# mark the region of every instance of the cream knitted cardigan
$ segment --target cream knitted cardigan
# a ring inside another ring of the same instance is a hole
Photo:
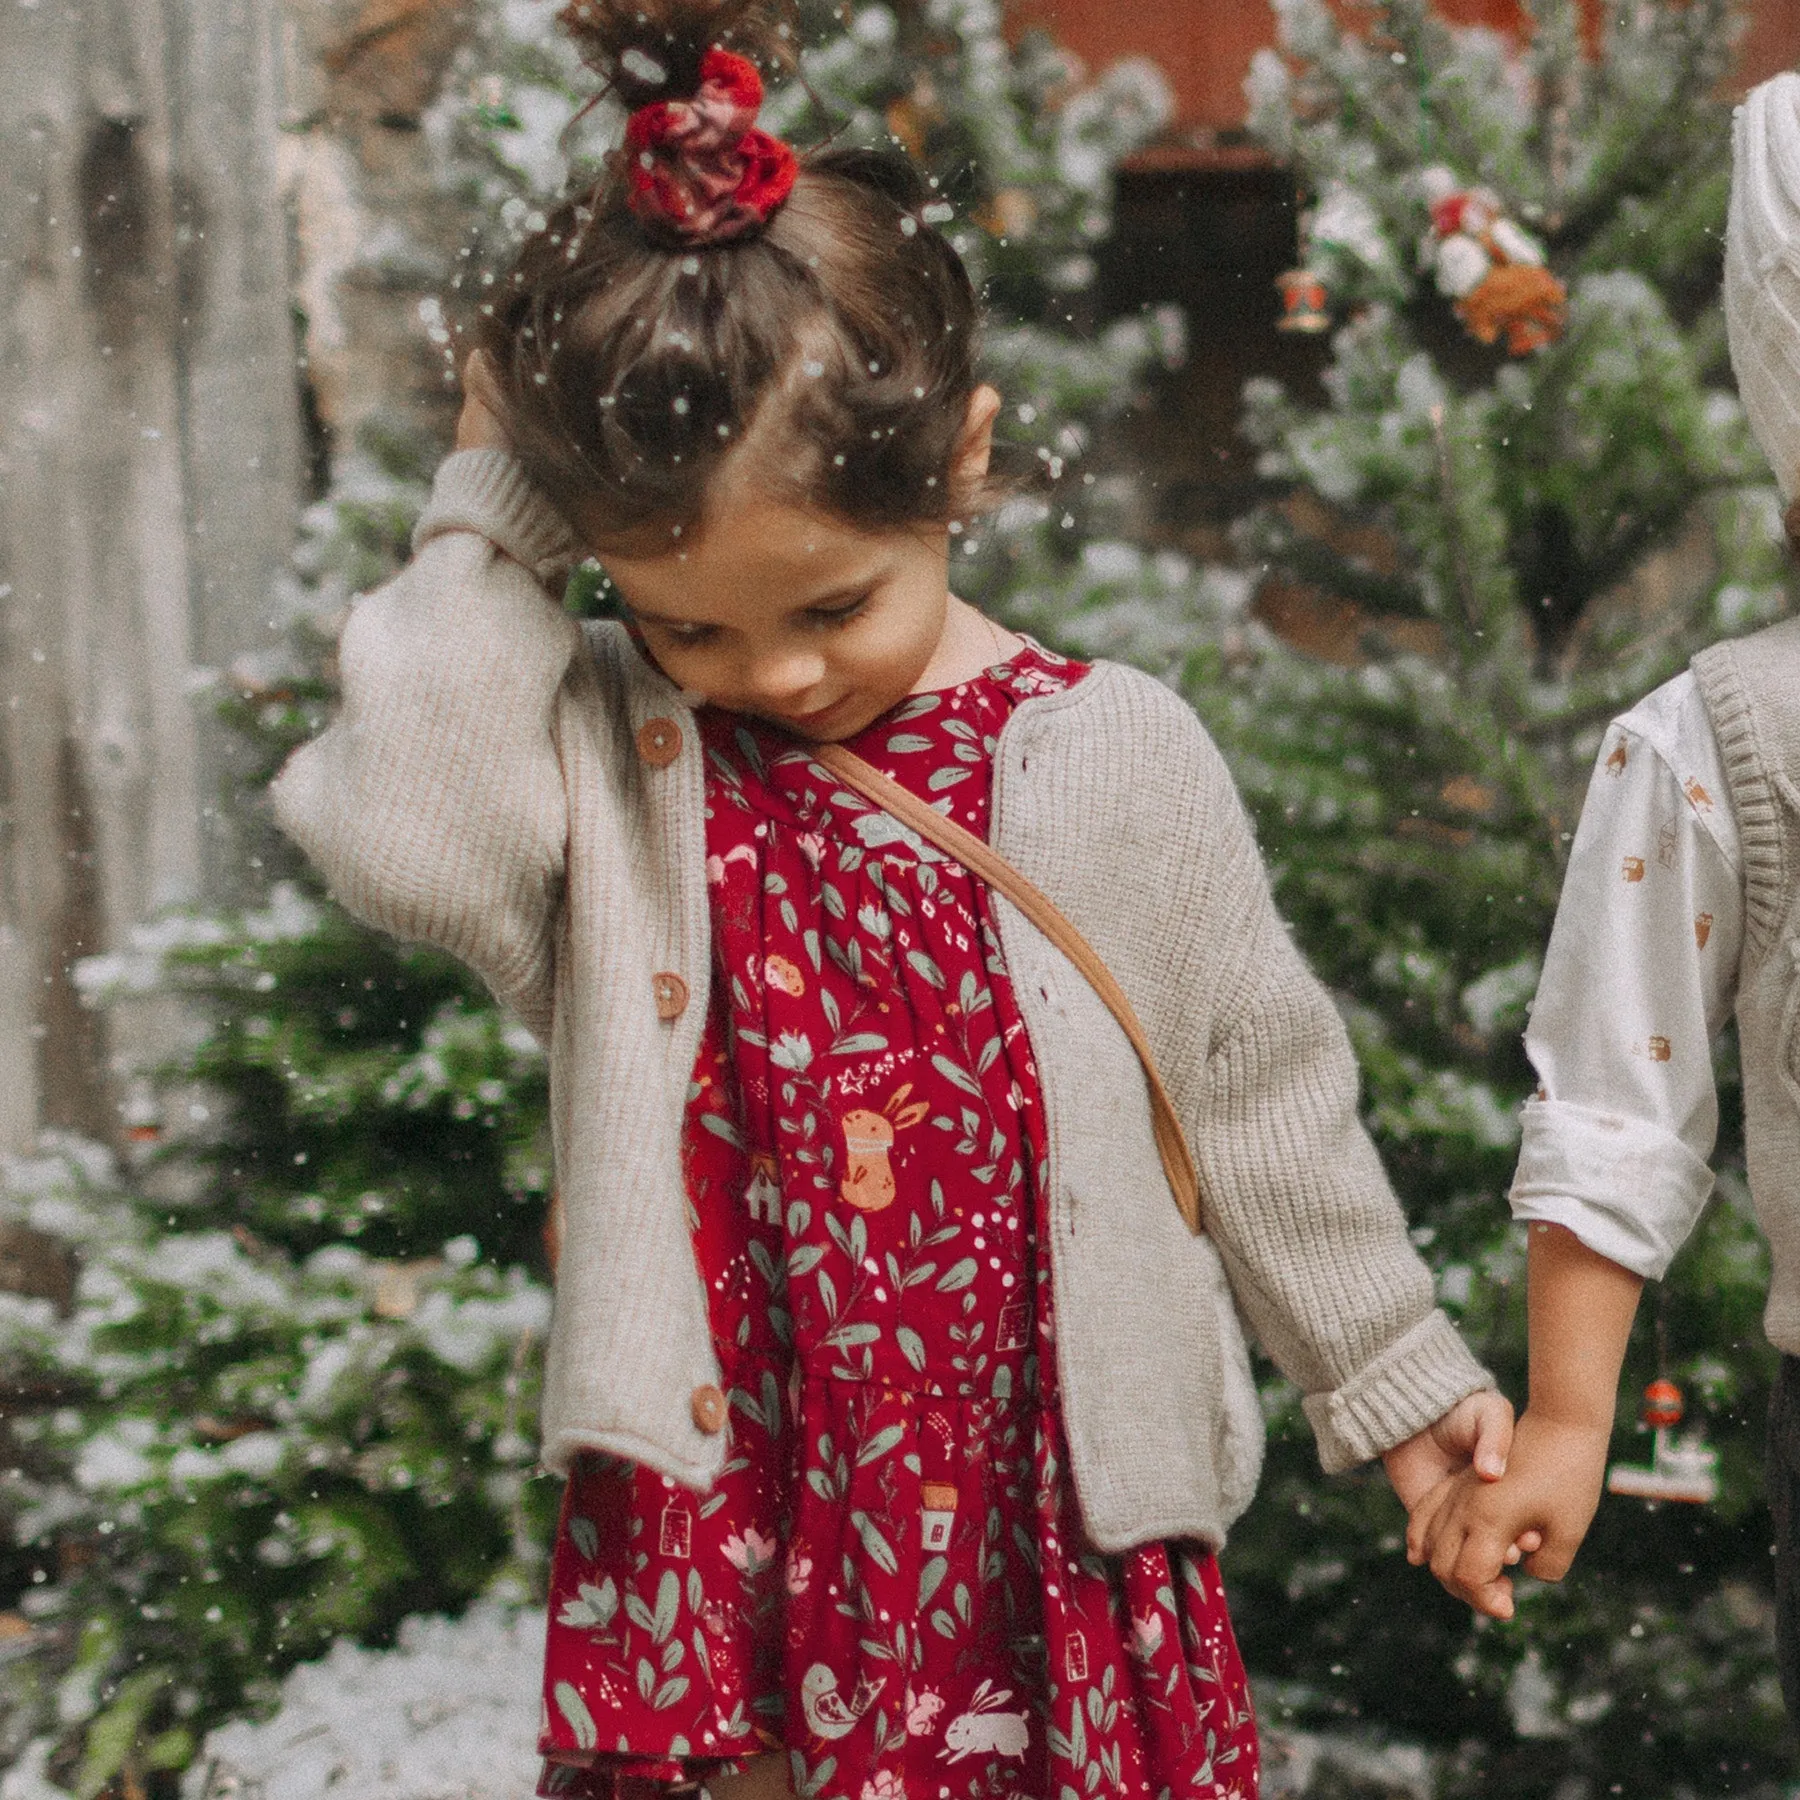
[[[1021,703],[998,741],[992,841],[1062,907],[1108,963],[1139,1013],[1197,1157],[1209,1235],[1189,1237],[1161,1172],[1141,1070],[1121,1030],[1073,967],[1001,900],[999,934],[1043,1082],[1060,1385],[1074,1478],[1089,1533],[1102,1549],[1186,1536],[1218,1543],[1251,1495],[1261,1460],[1261,1425],[1237,1310],[1303,1395],[1328,1471],[1353,1465],[1418,1432],[1487,1380],[1442,1313],[1356,1110],[1356,1072],[1340,1020],[1276,916],[1250,828],[1217,752],[1189,709],[1154,680],[1107,663],[1071,689]],[[690,706],[615,626],[580,627],[539,583],[567,564],[571,541],[509,457],[477,450],[444,464],[408,569],[353,609],[341,639],[342,710],[327,731],[294,754],[272,791],[278,816],[354,914],[398,936],[435,942],[465,960],[547,1045],[564,1234],[543,1406],[543,1460],[562,1471],[584,1447],[611,1451],[703,1488],[721,1468],[726,1440],[694,1393],[720,1379],[689,1239],[678,1150],[687,1088],[707,1005],[711,967],[700,744]]]

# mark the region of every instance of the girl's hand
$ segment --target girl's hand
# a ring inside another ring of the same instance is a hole
[[[1455,1512],[1457,1502],[1472,1492],[1486,1492],[1506,1474],[1512,1450],[1513,1408],[1497,1390],[1484,1390],[1468,1396],[1425,1431],[1386,1452],[1383,1459],[1391,1483],[1408,1512],[1408,1559],[1416,1564],[1429,1557],[1438,1522]],[[1538,1548],[1542,1540],[1537,1531],[1526,1531],[1510,1542],[1487,1579],[1455,1583],[1433,1567],[1450,1591],[1478,1610],[1502,1618],[1512,1616],[1511,1584],[1501,1574],[1500,1561],[1510,1566]]]
[[[1474,1483],[1465,1476],[1428,1495],[1409,1520],[1408,1557],[1414,1564],[1429,1560],[1434,1574],[1451,1593],[1495,1617],[1508,1618],[1513,1612],[1511,1585],[1501,1571],[1524,1558],[1525,1571],[1540,1580],[1559,1581],[1567,1571],[1598,1509],[1610,1436],[1606,1428],[1559,1421],[1529,1409],[1518,1425],[1516,1449],[1504,1480]]]
[[[1505,1473],[1513,1432],[1513,1408],[1500,1392],[1489,1388],[1466,1396],[1429,1428],[1384,1453],[1383,1462],[1391,1484],[1409,1515],[1440,1485],[1471,1467],[1483,1481],[1496,1481]]]
[[[485,351],[475,351],[466,359],[462,374],[464,401],[457,423],[455,439],[456,451],[487,448],[510,450],[512,446],[504,421],[504,404],[500,395],[499,384]]]

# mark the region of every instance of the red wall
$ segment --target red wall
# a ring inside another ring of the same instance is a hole
[[[1243,116],[1241,85],[1253,52],[1274,39],[1269,0],[1041,0],[1014,0],[1010,10],[1020,24],[1042,24],[1096,68],[1126,54],[1148,54],[1162,65],[1177,92],[1183,123],[1218,129],[1239,125]],[[1753,18],[1740,61],[1744,86],[1800,61],[1800,0],[1751,0]],[[1513,27],[1519,23],[1519,0],[1439,0],[1443,14],[1459,22]]]

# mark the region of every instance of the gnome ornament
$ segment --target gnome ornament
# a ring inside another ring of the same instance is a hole
[[[1503,211],[1497,194],[1484,187],[1463,187],[1449,168],[1435,164],[1420,173],[1419,182],[1431,211],[1431,228],[1420,246],[1421,265],[1434,274],[1439,290],[1448,297],[1470,334],[1487,345],[1503,341],[1508,354],[1520,357],[1555,341],[1564,329],[1567,295],[1563,284],[1546,268],[1544,248]]]

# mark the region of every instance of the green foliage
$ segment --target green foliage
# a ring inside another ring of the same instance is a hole
[[[206,1726],[257,1701],[292,1662],[321,1654],[340,1635],[385,1642],[408,1613],[454,1609],[510,1572],[515,1585],[535,1579],[555,1494],[530,1476],[538,1343],[548,1322],[548,1291],[526,1268],[485,1262],[475,1237],[420,1235],[437,1253],[398,1261],[332,1241],[307,1251],[234,1222],[230,1190],[207,1189],[185,1201],[123,1184],[105,1157],[70,1145],[10,1170],[5,1197],[12,1218],[74,1245],[83,1267],[73,1309],[60,1318],[49,1301],[0,1296],[0,1334],[13,1380],[56,1389],[61,1405],[11,1421],[15,1467],[3,1497],[12,1532],[56,1579],[33,1586],[23,1604],[63,1669],[63,1715],[85,1722],[73,1789],[91,1797],[130,1760],[136,1776],[184,1765]],[[293,1239],[317,1238],[317,1222],[305,1217]]]
[[[1339,996],[1364,1068],[1367,1114],[1449,1308],[1513,1394],[1523,1396],[1523,1252],[1502,1202],[1517,1148],[1516,1110],[1533,1081],[1519,1041],[1589,769],[1605,721],[1680,668],[1696,646],[1785,610],[1774,495],[1730,389],[1714,307],[1729,169],[1729,109],[1716,97],[1732,36],[1725,0],[1661,0],[1609,10],[1600,60],[1581,57],[1574,6],[1547,0],[1522,53],[1486,33],[1451,31],[1414,0],[1372,7],[1365,36],[1346,35],[1316,0],[1278,0],[1284,53],[1263,53],[1251,78],[1254,128],[1295,166],[1316,212],[1315,244],[1340,321],[1319,401],[1253,382],[1245,424],[1277,498],[1243,524],[1242,548],[1262,577],[1359,608],[1363,651],[1353,667],[1307,659],[1245,618],[1192,646],[1181,679],[1233,761],[1299,941]],[[1769,1524],[1759,1490],[1761,1417],[1772,1360],[1757,1323],[1767,1271],[1745,1198],[1728,1056],[1720,1198],[1643,1318],[1627,1370],[1615,1456],[1648,1460],[1634,1412],[1664,1322],[1672,1372],[1722,1455],[1724,1496],[1709,1510],[1609,1500],[1569,1582],[1557,1589],[1523,1581],[1518,1618],[1504,1627],[1473,1621],[1398,1556],[1401,1514],[1374,1474],[1321,1484],[1290,1393],[1270,1391],[1277,1426],[1265,1488],[1226,1556],[1250,1664],[1270,1676],[1273,1720],[1396,1733],[1436,1748],[1442,1793],[1697,1795],[1772,1791],[1784,1768],[1769,1630]],[[1418,265],[1429,217],[1418,171],[1435,162],[1487,186],[1543,240],[1571,298],[1561,341],[1518,360],[1474,343]]]

